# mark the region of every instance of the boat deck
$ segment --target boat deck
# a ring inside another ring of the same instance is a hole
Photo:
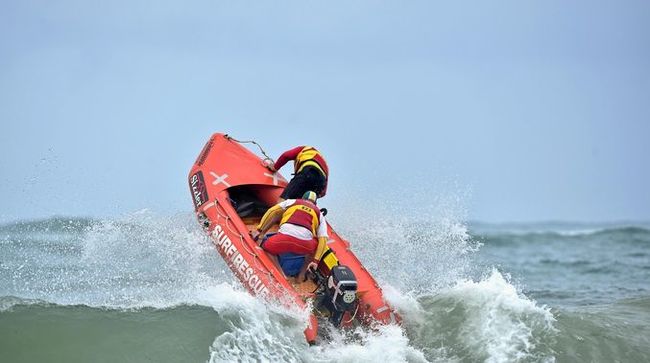
[[[292,277],[288,277],[287,279],[292,285],[299,294],[304,295],[310,295],[314,293],[317,288],[317,285],[312,281],[308,279],[307,281],[302,282],[298,282],[297,279]]]
[[[291,283],[291,284],[298,293],[305,296],[311,296],[314,292],[316,290],[317,286],[313,281],[309,280],[303,282],[299,282],[296,277],[286,277],[287,281]],[[246,226],[249,232],[254,230],[261,218],[251,217],[242,219]],[[277,232],[278,228],[277,224],[270,228],[268,232]]]

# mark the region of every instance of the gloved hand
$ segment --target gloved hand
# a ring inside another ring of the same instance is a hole
[[[264,159],[262,162],[263,166],[264,166],[268,169],[273,172],[274,172],[278,171],[275,169],[274,163],[272,160],[268,159]]]
[[[255,229],[255,230],[250,231],[250,234],[252,238],[255,242],[257,242],[261,234],[259,230]]]
[[[304,271],[301,271],[297,277],[298,282],[302,282],[306,281],[307,277],[307,272],[309,272],[314,275],[318,265],[316,262],[312,261],[308,265]]]

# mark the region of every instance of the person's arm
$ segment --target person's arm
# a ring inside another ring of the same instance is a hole
[[[296,201],[290,199],[275,205],[267,210],[264,215],[261,219],[256,229],[257,234],[253,236],[255,240],[257,236],[265,234],[268,229],[272,226],[279,221],[284,211],[291,205]]]
[[[299,146],[292,149],[285,151],[277,160],[272,166],[274,170],[278,170],[282,168],[287,162],[291,160],[295,160],[298,155],[302,150],[305,146]]]
[[[324,216],[321,211],[319,218],[319,225],[317,231],[317,235],[318,245],[315,252],[313,256],[313,260],[317,263],[319,262],[326,250],[328,239],[329,239],[327,231],[327,223]]]
[[[322,213],[320,214],[319,223],[316,236],[318,241],[317,247],[311,259],[305,258],[305,261],[299,273],[298,278],[299,281],[304,281],[306,278],[306,272],[309,270],[315,271],[317,269],[321,259],[324,254],[329,248],[327,244],[329,238],[327,232],[327,224]]]
[[[267,210],[267,211],[262,218],[256,229],[259,234],[265,233],[272,225],[276,223],[279,218],[281,217],[283,210],[279,205],[276,205]]]
[[[327,245],[328,237],[318,237],[318,245],[316,250],[314,254],[311,259],[306,256],[306,257],[297,277],[298,281],[302,282],[306,280],[307,271],[311,271],[313,273],[317,270],[320,263],[322,257],[329,248]]]

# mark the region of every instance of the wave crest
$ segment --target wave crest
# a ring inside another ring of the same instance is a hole
[[[414,342],[429,347],[442,346],[447,347],[448,358],[453,359],[474,361],[503,362],[518,361],[523,359],[542,360],[554,360],[551,346],[556,331],[553,325],[555,318],[547,307],[538,305],[523,295],[496,269],[480,281],[462,280],[452,287],[443,290],[437,295],[419,298],[425,316],[419,318],[411,328]],[[438,350],[430,354],[440,354]]]

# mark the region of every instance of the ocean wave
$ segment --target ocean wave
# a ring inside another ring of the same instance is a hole
[[[639,297],[630,298],[622,299],[616,303],[623,306],[629,306],[640,309],[650,314],[650,296],[641,296]]]
[[[229,329],[230,322],[210,308],[195,306],[181,306],[163,309],[145,308],[131,310],[87,307],[82,305],[71,306],[37,303],[29,305],[16,305],[11,309],[0,313],[0,349],[3,362],[83,362],[106,361],[151,362],[205,362],[209,356],[208,348],[215,335],[221,334]]]
[[[199,292],[193,301],[198,306],[209,307],[219,314],[214,320],[219,331],[209,349],[209,362],[244,361],[333,362],[370,362],[383,361],[398,362],[457,361],[478,360],[498,362],[545,357],[546,351],[540,351],[538,342],[552,329],[552,317],[546,308],[540,307],[520,294],[497,270],[479,281],[463,280],[434,296],[413,296],[388,287],[388,296],[404,317],[403,326],[390,325],[369,329],[357,329],[345,332],[329,329],[329,339],[311,347],[306,344],[303,333],[306,323],[306,313],[279,306],[267,304],[237,287],[224,282]],[[181,307],[165,307],[161,309],[145,307],[139,309],[109,308],[109,312],[115,310],[129,313],[114,316],[132,319],[149,318],[152,309],[176,316],[186,316],[188,310]],[[30,307],[40,309],[59,309],[60,314],[95,314],[81,306],[68,306],[62,311],[57,305],[40,302]],[[13,303],[29,302],[27,300],[18,300]],[[168,321],[177,319],[167,316]],[[132,315],[140,310],[144,313]]]
[[[117,220],[63,220],[39,221],[4,231],[0,280],[0,308],[6,319],[15,310],[36,309],[40,311],[54,309],[62,312],[107,310],[110,315],[135,319],[155,319],[158,313],[190,320],[188,311],[200,311],[214,332],[204,347],[210,361],[249,361],[268,360],[320,362],[347,361],[485,361],[489,362],[573,360],[604,361],[598,357],[616,357],[605,352],[591,355],[580,348],[581,340],[598,345],[597,329],[624,336],[624,322],[635,322],[625,314],[648,315],[648,299],[620,301],[620,312],[584,311],[551,310],[526,296],[501,272],[493,270],[476,279],[486,266],[477,266],[474,256],[480,245],[463,223],[450,219],[422,222],[395,219],[354,222],[341,226],[359,257],[378,278],[390,303],[397,308],[404,319],[404,325],[344,332],[330,331],[330,340],[311,348],[304,341],[305,312],[298,312],[266,304],[247,293],[236,281],[190,213],[173,216],[158,216],[146,211],[125,216]],[[645,241],[650,234],[644,227],[619,227],[591,230],[514,234],[510,231],[485,233],[484,243],[528,243],[538,237],[540,241],[559,240],[619,236],[624,241]],[[541,260],[541,265],[551,268],[588,269],[601,266],[581,255],[567,261],[550,254]],[[611,349],[625,356],[624,349],[632,347],[640,351],[634,358],[645,357],[640,338],[632,338],[629,344],[619,339]],[[578,325],[580,317],[592,320],[586,325]],[[30,235],[46,231],[44,239]],[[205,315],[206,308],[217,315]],[[642,336],[640,327],[633,331]],[[557,294],[552,288],[547,294]],[[615,327],[611,332],[607,323]]]
[[[191,330],[194,342],[204,340],[212,334],[212,343],[205,346],[196,346],[192,356],[204,354],[210,362],[243,361],[332,362],[453,362],[474,361],[497,362],[580,361],[647,361],[649,357],[647,328],[650,324],[650,297],[620,300],[616,304],[584,307],[579,310],[552,310],[526,297],[498,271],[494,270],[479,280],[460,280],[456,284],[433,295],[414,296],[394,291],[388,294],[404,318],[402,326],[391,325],[370,329],[358,329],[346,332],[330,330],[330,340],[311,347],[306,344],[302,332],[306,323],[304,312],[267,304],[235,286],[225,283],[219,284],[197,294],[194,304],[160,308],[148,307],[133,309],[77,306],[62,306],[38,300],[7,297],[0,298],[0,306],[13,306],[0,313],[0,320],[21,322],[20,329],[40,339],[54,339],[49,334],[68,334],[70,328],[93,335],[102,334],[108,324],[121,331],[124,339],[131,337],[139,341],[184,340]],[[38,317],[49,317],[59,322],[44,332]],[[71,350],[80,349],[75,339],[59,342]],[[191,354],[177,349],[173,354]],[[198,324],[205,334],[197,335]],[[134,326],[139,327],[137,332],[130,333]],[[161,323],[168,328],[158,329]],[[217,313],[211,315],[206,309]]]
[[[0,312],[12,311],[11,309],[16,306],[29,306],[33,305],[48,306],[53,305],[46,301],[38,299],[32,299],[22,298],[14,296],[0,296]]]
[[[227,273],[225,266],[190,214],[175,216],[159,216],[149,212],[137,212],[123,217],[118,220],[98,220],[87,223],[85,219],[67,222],[57,218],[30,224],[26,232],[19,232],[6,238],[2,250],[3,259],[0,265],[0,294],[43,300],[62,305],[80,305],[122,308],[154,307],[161,308],[194,302],[197,293],[210,286],[232,281],[232,276]],[[70,236],[61,240],[56,232],[49,232],[42,238],[34,239],[29,235],[39,228],[52,228],[61,223],[80,227]]]
[[[372,329],[360,329],[345,333],[330,331],[330,340],[310,348],[304,340],[303,333],[306,323],[306,313],[268,304],[252,296],[238,286],[223,282],[195,291],[189,305],[209,307],[220,315],[215,322],[221,324],[210,348],[210,362],[249,361],[374,362],[383,358],[393,362],[407,362],[480,360],[498,362],[542,356],[547,353],[538,351],[538,341],[552,329],[552,317],[546,308],[540,307],[520,294],[497,270],[479,281],[460,280],[452,287],[442,290],[436,295],[419,296],[386,286],[387,297],[398,309],[405,319],[403,327],[389,326]],[[180,302],[173,304],[168,299],[164,304],[154,301],[142,301],[138,304],[112,304],[94,305],[94,309],[105,309],[130,312],[153,309],[171,314],[185,314],[177,307],[188,305]],[[46,301],[11,297],[0,299],[2,306],[29,305],[34,308],[55,309],[61,306]],[[70,313],[85,308],[73,302],[64,305]]]
[[[537,304],[523,295],[497,270],[493,270],[489,275],[478,281],[462,280],[452,287],[441,291],[435,295],[418,298],[422,306],[423,315],[416,318],[407,329],[412,333],[415,344],[430,347],[446,346],[446,358],[463,361],[507,362],[516,361],[536,361],[553,360],[554,353],[548,344],[556,333],[554,326],[555,318],[549,308]],[[428,351],[429,354],[437,355],[440,351]]]
[[[40,299],[33,299],[14,296],[0,296],[0,312],[12,312],[13,309],[19,307],[42,308],[46,309],[51,308],[82,308],[95,309],[103,311],[128,312],[136,312],[141,310],[172,311],[184,307],[193,307],[214,308],[213,304],[202,300],[203,293],[197,293],[197,297],[191,301],[181,301],[173,302],[169,301],[163,304],[156,302],[150,303],[144,302],[140,304],[120,305],[87,304],[83,303],[62,303]]]
[[[554,349],[558,354],[558,360],[564,361],[621,362],[645,362],[650,361],[650,311],[650,296],[632,299],[627,299],[609,304],[590,306],[579,309],[565,310],[560,310],[556,312],[557,319],[556,326],[559,332],[554,340]]]
[[[650,228],[639,226],[619,226],[611,227],[580,229],[558,230],[500,230],[492,231],[480,230],[471,232],[472,236],[485,243],[504,245],[520,243],[525,243],[537,241],[568,240],[589,240],[595,238],[613,238],[631,243],[638,243],[645,244],[650,243]]]
[[[374,329],[358,328],[352,331],[342,332],[326,325],[321,328],[327,331],[328,340],[320,339],[317,346],[309,346],[305,341],[303,332],[308,323],[308,312],[268,303],[254,297],[242,289],[235,288],[228,284],[221,284],[204,291],[196,301],[203,306],[210,306],[230,323],[227,331],[216,336],[210,348],[210,362],[229,362],[233,361],[248,362],[271,361],[299,362],[375,362],[382,359],[392,362],[426,362],[424,355],[417,347],[412,346],[403,328],[395,325],[379,326]]]

